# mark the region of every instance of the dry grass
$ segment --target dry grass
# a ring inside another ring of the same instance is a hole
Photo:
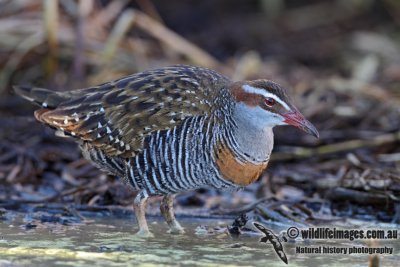
[[[388,213],[394,218],[400,195],[400,108],[400,60],[398,56],[399,32],[390,27],[385,28],[386,32],[358,30],[347,31],[340,28],[340,24],[349,24],[358,21],[360,17],[374,12],[373,6],[363,4],[361,9],[357,9],[354,2],[345,13],[339,15],[343,7],[331,3],[311,4],[286,10],[284,5],[269,6],[265,0],[263,7],[268,9],[244,18],[238,23],[232,20],[228,32],[244,26],[246,30],[230,37],[240,45],[240,40],[249,40],[253,31],[261,41],[266,35],[275,37],[248,51],[240,51],[222,60],[217,59],[198,45],[167,27],[153,2],[145,0],[137,1],[139,10],[126,0],[109,1],[105,6],[94,0],[76,1],[13,1],[1,0],[0,5],[0,117],[2,121],[0,138],[0,181],[4,181],[0,196],[24,201],[26,196],[36,194],[32,184],[40,186],[56,177],[61,178],[61,185],[51,181],[50,186],[58,189],[38,199],[56,201],[63,200],[94,204],[105,203],[128,203],[132,194],[119,188],[118,184],[107,178],[87,180],[100,174],[80,159],[76,148],[70,143],[65,144],[72,152],[69,156],[58,149],[65,142],[50,136],[52,132],[45,132],[33,122],[19,121],[14,117],[27,104],[10,95],[11,84],[30,84],[62,90],[93,85],[146,69],[178,63],[200,65],[216,69],[235,79],[248,79],[258,77],[271,78],[290,87],[296,103],[302,111],[320,129],[321,139],[315,140],[289,129],[276,129],[277,144],[268,177],[268,183],[258,183],[251,196],[266,197],[271,189],[281,200],[290,198],[291,186],[302,192],[303,200],[327,199],[340,202],[352,195],[380,207],[390,206]],[[261,50],[271,42],[281,48],[288,44],[289,53],[265,56]],[[221,25],[221,30],[210,28],[204,44],[228,34]],[[400,10],[392,1],[384,1],[384,7],[391,6],[391,15]],[[300,59],[306,54],[315,64],[302,64]],[[331,10],[335,14],[328,19],[321,15]],[[327,31],[332,31],[323,41],[317,38]],[[332,56],[333,47],[339,47],[340,52]],[[398,23],[396,16],[392,15],[393,23]],[[15,194],[13,189],[27,192]],[[381,28],[387,25],[387,21],[382,21]],[[262,19],[270,13],[268,21]],[[225,44],[219,44],[223,50]],[[316,46],[319,50],[311,51]],[[271,15],[270,8],[275,10]]]

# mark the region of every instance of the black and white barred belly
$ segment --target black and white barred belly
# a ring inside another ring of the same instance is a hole
[[[215,140],[210,136],[215,136],[216,127],[204,116],[198,116],[186,119],[181,125],[165,131],[158,131],[147,138],[144,150],[140,153],[128,161],[125,168],[125,180],[136,189],[146,191],[148,195],[160,195],[179,192],[186,191],[207,186],[212,186],[219,189],[233,189],[238,187],[230,182],[223,179],[220,175],[213,159],[212,147]]]

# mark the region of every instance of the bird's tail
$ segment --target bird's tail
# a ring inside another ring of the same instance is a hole
[[[48,89],[38,88],[27,86],[13,86],[14,92],[24,98],[28,100],[45,108],[56,108],[60,103],[65,101],[69,99],[70,95],[60,92],[56,92]]]

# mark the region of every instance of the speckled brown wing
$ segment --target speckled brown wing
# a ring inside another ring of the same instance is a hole
[[[168,129],[182,122],[186,117],[207,114],[213,112],[213,100],[220,89],[226,87],[229,82],[227,78],[211,70],[203,68],[183,66],[176,66],[139,73],[94,87],[68,92],[72,100],[62,102],[55,109],[47,108],[38,110],[35,114],[37,119],[68,134],[89,142],[109,155],[117,155],[128,157],[133,155],[142,149],[145,137],[156,131]]]

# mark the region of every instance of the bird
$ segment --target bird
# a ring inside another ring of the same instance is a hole
[[[176,65],[141,72],[95,86],[67,91],[57,91],[29,86],[14,86],[15,93],[40,106],[34,113],[35,118],[40,122],[56,130],[56,135],[76,139],[84,157],[93,163],[102,170],[121,179],[138,193],[132,202],[139,229],[136,235],[143,237],[152,237],[145,216],[146,204],[149,197],[162,196],[160,211],[169,227],[169,232],[175,234],[184,234],[184,229],[175,217],[173,206],[175,196],[179,193],[206,187],[230,191],[238,190],[256,181],[262,172],[267,168],[274,142],[273,127],[280,125],[292,125],[318,138],[319,134],[317,130],[300,112],[291,101],[285,88],[271,80],[261,79],[234,82],[225,76],[208,68],[184,65]]]
[[[278,256],[284,263],[288,264],[288,260],[282,244],[278,236],[277,236],[269,229],[260,223],[256,222],[253,222],[253,224],[260,232],[264,234],[264,238],[263,236],[260,240],[260,242],[264,243],[268,243],[269,242],[273,245],[274,249]],[[285,239],[283,239],[284,242],[288,241]]]

